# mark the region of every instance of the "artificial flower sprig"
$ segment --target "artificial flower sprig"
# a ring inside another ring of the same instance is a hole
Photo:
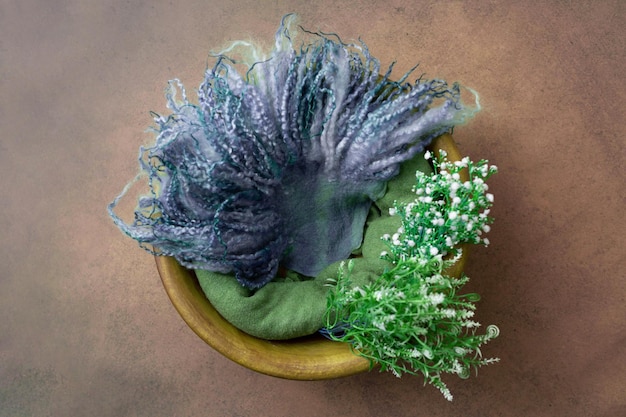
[[[447,154],[442,149],[439,158],[433,158],[428,150],[424,156],[427,160],[432,160],[434,172],[431,176],[420,171],[416,172],[416,184],[413,189],[417,196],[414,202],[406,203],[396,202],[395,207],[390,210],[390,216],[399,215],[403,224],[393,236],[385,235],[382,239],[390,243],[390,253],[382,253],[383,258],[394,263],[412,257],[429,258],[441,254],[456,253],[460,250],[457,245],[464,243],[483,244],[487,247],[489,240],[482,237],[483,233],[489,232],[493,218],[488,216],[495,197],[488,191],[487,179],[497,172],[497,167],[484,160],[474,163],[467,157],[455,162],[447,162]],[[469,180],[462,182],[460,172],[464,169],[468,170]]]
[[[479,294],[457,294],[469,277],[454,278],[447,275],[445,270],[458,261],[461,255],[458,245],[468,243],[489,245],[489,241],[482,236],[489,231],[493,220],[488,213],[494,200],[485,181],[498,170],[483,160],[475,164],[467,158],[454,162],[448,162],[444,151],[432,161],[435,172],[431,175],[416,172],[417,182],[413,190],[418,197],[412,202],[397,202],[390,211],[391,216],[400,216],[402,226],[391,236],[382,236],[390,249],[380,255],[394,266],[386,271],[373,283],[360,287],[350,285],[351,262],[339,271],[335,287],[328,295],[327,330],[331,339],[350,343],[356,352],[398,377],[405,373],[423,375],[425,380],[439,389],[446,399],[452,401],[452,394],[440,376],[445,373],[455,374],[466,379],[473,368],[497,362],[498,358],[482,359],[480,346],[499,335],[498,326],[490,325],[482,336],[476,333],[479,323],[472,320]],[[469,181],[462,181],[460,171],[468,169]],[[424,157],[431,160],[432,156],[428,151]]]

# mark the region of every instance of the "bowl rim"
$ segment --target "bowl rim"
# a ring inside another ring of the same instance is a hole
[[[181,266],[173,257],[163,256],[155,256],[156,265],[164,288],[176,310],[190,328],[211,347],[229,359],[247,368],[260,373],[281,378],[297,380],[321,380],[348,376],[364,372],[372,368],[370,361],[354,352],[350,344],[332,341],[320,335],[314,335],[287,340],[274,341],[261,339],[250,335],[238,329],[220,315],[205,296],[193,271]],[[447,133],[435,138],[428,149],[438,156],[441,150],[445,151],[449,160],[453,162],[461,159],[461,154],[451,135]],[[468,247],[464,244],[461,258],[446,272],[452,276],[458,277],[462,274],[467,258]],[[461,172],[463,182],[469,178],[466,171]]]

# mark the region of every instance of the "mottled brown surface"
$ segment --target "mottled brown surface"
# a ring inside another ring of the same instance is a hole
[[[624,146],[626,4],[622,1],[584,2],[532,2],[290,1],[277,2],[151,1],[4,1],[0,2],[0,260],[0,416],[582,416],[626,416],[626,324]],[[423,388],[419,379],[374,373],[324,382],[296,382],[271,378],[243,369],[211,350],[186,327],[169,302],[160,283],[153,259],[115,229],[105,212],[105,206],[135,173],[137,146],[152,139],[142,131],[150,124],[149,110],[165,112],[162,91],[168,78],[180,77],[190,89],[199,84],[209,51],[238,38],[255,38],[269,43],[281,15],[296,10],[307,28],[338,32],[346,40],[361,36],[384,64],[397,59],[398,74],[420,61],[420,72],[469,85],[480,93],[484,109],[471,123],[454,132],[462,150],[473,158],[488,158],[501,168],[490,188],[497,197],[491,247],[475,249],[470,260],[471,289],[482,293],[478,319],[501,326],[501,337],[484,348],[487,354],[500,356],[503,361],[467,381],[448,379],[456,401],[449,405],[433,388]]]

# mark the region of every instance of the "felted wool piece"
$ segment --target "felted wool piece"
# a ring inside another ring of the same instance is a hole
[[[423,151],[433,138],[461,123],[477,110],[461,103],[458,84],[450,86],[443,81],[418,79],[413,83],[406,81],[410,72],[397,81],[390,80],[392,65],[382,75],[379,61],[372,57],[364,44],[348,44],[321,34],[308,34],[309,38],[297,43],[289,15],[283,21],[276,35],[274,48],[268,56],[259,48],[244,42],[235,43],[229,51],[246,49],[249,57],[237,61],[219,54],[215,66],[207,71],[198,91],[198,104],[192,103],[178,80],[171,81],[166,96],[172,115],[155,117],[157,137],[154,145],[140,152],[140,165],[147,176],[151,194],[141,198],[132,224],[126,224],[113,211],[125,191],[110,204],[109,213],[118,227],[152,253],[173,256],[184,266],[233,275],[239,283],[249,289],[258,289],[275,278],[279,264],[306,276],[316,276],[330,264],[346,258],[362,243],[364,227],[372,201],[381,197],[386,183],[398,173],[399,165]],[[247,71],[238,72],[243,64]]]
[[[276,279],[257,290],[250,290],[243,287],[230,275],[203,270],[195,270],[198,280],[205,294],[211,303],[224,318],[236,327],[256,337],[273,340],[289,339],[314,333],[324,326],[324,317],[327,304],[328,279],[336,279],[341,261],[328,265],[314,278],[305,277],[290,271],[284,279]],[[416,197],[412,189],[415,184],[415,174],[417,170],[427,173],[432,172],[431,168],[422,156],[418,156],[402,165],[399,175],[389,182],[385,195],[376,201],[371,208],[366,224],[363,242],[358,251],[360,256],[353,258],[354,266],[350,276],[353,285],[364,285],[379,277],[392,264],[380,259],[381,252],[389,249],[381,238],[385,233],[393,234],[400,225],[400,217],[389,215],[389,208],[393,207],[394,201],[410,202]]]

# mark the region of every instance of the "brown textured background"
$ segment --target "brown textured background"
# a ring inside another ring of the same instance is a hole
[[[0,416],[613,416],[626,415],[626,324],[624,146],[626,2],[427,1],[156,1],[0,0]],[[420,61],[419,72],[468,85],[480,93],[484,110],[454,134],[463,151],[474,159],[487,158],[501,169],[490,185],[496,199],[491,247],[474,249],[470,262],[471,289],[482,294],[478,317],[483,324],[498,323],[502,336],[485,347],[485,354],[501,356],[502,362],[465,381],[447,378],[456,400],[449,405],[433,388],[422,388],[420,379],[373,373],[333,381],[297,382],[275,379],[245,370],[206,347],[181,321],[163,291],[152,258],[114,228],[104,208],[135,173],[137,148],[153,138],[144,131],[151,122],[148,111],[165,112],[163,90],[168,79],[179,76],[191,91],[200,82],[209,51],[237,39],[258,39],[270,44],[282,14],[297,11],[305,28],[337,32],[346,40],[361,36],[384,65],[397,59],[397,75]]]

